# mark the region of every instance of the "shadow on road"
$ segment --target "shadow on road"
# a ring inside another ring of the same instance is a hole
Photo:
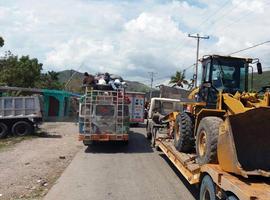
[[[44,138],[62,138],[62,135],[50,133],[42,131],[43,132],[38,132],[35,134],[39,137]]]
[[[188,189],[195,199],[199,199],[199,190],[196,186],[192,185],[190,185],[186,179],[184,177],[173,164],[166,156],[167,155],[160,153],[162,154],[159,154],[161,158],[163,158],[168,164],[178,177],[185,186]]]
[[[98,143],[94,143],[90,145],[86,148],[85,153],[108,153],[106,154],[113,153],[153,153],[153,150],[149,144],[149,143],[145,137],[142,133],[134,132],[131,131],[129,137],[129,142],[128,144],[124,144],[120,142],[110,142]]]

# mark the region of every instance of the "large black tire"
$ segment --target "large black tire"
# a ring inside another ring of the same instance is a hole
[[[194,147],[194,133],[193,135],[194,127],[193,122],[190,116],[186,113],[181,113],[180,115],[179,113],[176,119],[177,127],[179,127],[174,130],[174,145],[178,151],[183,152],[189,153]]]
[[[0,139],[2,139],[6,137],[8,133],[8,129],[7,125],[2,122],[0,122]]]
[[[196,150],[198,163],[201,165],[209,163],[216,163],[218,162],[217,157],[217,144],[218,140],[219,128],[221,124],[224,121],[220,118],[216,117],[206,117],[201,120],[197,131],[196,138]]]
[[[28,122],[24,121],[19,121],[15,123],[12,127],[12,132],[14,135],[21,136],[25,136],[31,134],[33,134],[34,130],[34,129],[33,125]]]
[[[216,200],[216,195],[215,186],[214,182],[213,182],[211,177],[209,175],[205,175],[202,180],[200,188],[200,200]]]

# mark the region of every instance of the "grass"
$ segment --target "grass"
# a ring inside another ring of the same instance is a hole
[[[21,142],[25,140],[28,140],[39,137],[35,135],[27,135],[29,136],[17,137],[12,137],[12,136],[5,139],[0,139],[0,152],[15,145],[16,144]]]

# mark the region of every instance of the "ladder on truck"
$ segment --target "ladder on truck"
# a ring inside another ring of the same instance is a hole
[[[122,134],[124,133],[124,116],[125,118],[124,114],[125,110],[124,112],[125,96],[125,91],[124,89],[120,90],[122,89],[117,89],[116,92],[117,99],[116,100],[116,109],[117,113],[116,118],[116,132],[120,132]],[[120,128],[120,131],[119,130]]]
[[[85,89],[84,112],[84,134],[90,134],[92,133],[94,129],[92,121],[94,116],[93,115],[93,111],[94,105],[103,104],[110,104],[115,106],[115,110],[116,114],[115,119],[115,132],[123,134],[124,132],[124,119],[125,115],[124,113],[125,97],[125,93],[124,89],[118,89],[113,91],[101,90],[95,90],[94,91],[92,87],[86,87]]]
[[[92,120],[93,104],[93,88],[91,87],[86,87],[85,90],[84,108],[84,130],[84,134],[91,134],[92,126]]]

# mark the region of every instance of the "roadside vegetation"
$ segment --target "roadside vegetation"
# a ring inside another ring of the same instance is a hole
[[[27,135],[29,136],[15,137],[9,137],[4,139],[0,139],[0,152],[1,152],[9,148],[15,147],[14,146],[14,145],[21,142],[26,140],[30,140],[35,138],[39,138],[38,137],[37,135]]]

